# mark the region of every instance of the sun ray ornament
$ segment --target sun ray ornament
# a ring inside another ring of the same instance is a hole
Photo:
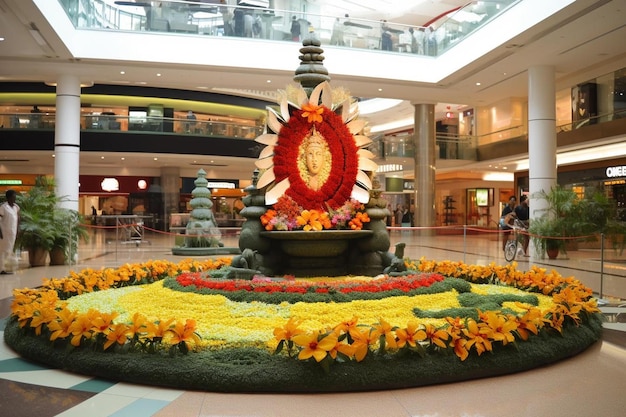
[[[325,68],[321,64],[323,57],[318,40],[308,39],[303,42],[301,65],[296,72],[295,80],[301,83],[296,87],[291,86],[285,91],[279,92],[278,107],[269,109],[265,133],[255,140],[266,146],[260,153],[256,166],[261,172],[257,185],[258,190],[265,188],[265,204],[273,205],[284,195],[289,196],[305,209],[322,209],[339,207],[349,200],[354,199],[364,204],[368,202],[372,186],[371,173],[377,169],[377,164],[371,159],[375,156],[365,148],[373,142],[363,133],[366,122],[358,119],[358,110],[349,94],[342,89],[332,90]]]

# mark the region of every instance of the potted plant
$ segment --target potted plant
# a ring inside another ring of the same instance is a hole
[[[578,195],[572,190],[557,185],[547,192],[543,190],[533,194],[533,199],[545,200],[547,204],[546,208],[535,210],[540,212],[541,216],[532,220],[528,230],[534,245],[536,251],[541,256],[547,253],[551,259],[555,259],[559,252],[566,254],[566,243],[569,237],[579,236],[581,225],[579,219]]]
[[[53,215],[55,226],[56,224],[52,247],[50,250],[50,265],[62,265],[73,259],[77,252],[79,240],[88,241],[88,233],[82,221],[82,216],[77,211],[65,208],[55,208]]]
[[[56,226],[54,220],[54,210],[59,199],[55,194],[52,180],[42,177],[38,177],[35,184],[27,193],[18,195],[17,203],[20,207],[20,220],[18,230],[18,235],[16,241],[16,246],[28,251],[29,255],[29,262],[30,266],[41,266],[45,265],[47,259],[48,253],[52,248],[56,234]]]

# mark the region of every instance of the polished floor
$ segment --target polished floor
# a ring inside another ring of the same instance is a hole
[[[23,360],[2,342],[0,346],[0,417],[39,416],[84,416],[237,417],[333,417],[337,416],[432,417],[459,416],[474,417],[527,416],[531,417],[588,416],[616,417],[624,415],[626,408],[626,324],[621,321],[626,315],[626,308],[619,306],[626,301],[626,253],[580,248],[561,258],[551,261],[522,256],[518,258],[519,268],[526,269],[532,264],[559,271],[563,275],[576,277],[593,289],[602,304],[607,320],[602,340],[578,356],[527,372],[487,379],[410,389],[340,394],[227,394],[185,391],[113,382],[68,373]],[[111,230],[93,230],[91,242],[81,245],[77,265],[27,268],[25,253],[21,258],[20,267],[13,275],[2,275],[0,279],[0,317],[8,317],[12,289],[39,286],[42,278],[63,277],[71,270],[106,267],[158,259],[181,260],[170,253],[175,237],[155,232],[147,232],[141,240],[127,241]],[[445,259],[481,264],[492,263],[505,264],[497,233],[469,231],[465,234],[438,234],[434,236],[421,236],[423,229],[391,230],[392,243],[406,242],[405,255],[412,258]],[[222,239],[226,246],[237,246],[237,236],[225,233]],[[4,329],[4,319],[0,319],[0,330]]]

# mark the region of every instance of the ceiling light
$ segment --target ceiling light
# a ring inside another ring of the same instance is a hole
[[[156,76],[159,77],[162,75],[159,73],[157,73]]]
[[[125,74],[125,71],[120,71],[120,74],[123,75]]]
[[[476,86],[480,86],[482,84],[480,82],[476,82]]]

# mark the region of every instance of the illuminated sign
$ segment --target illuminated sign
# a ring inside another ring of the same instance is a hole
[[[22,185],[22,180],[16,179],[0,179],[0,185]]]
[[[621,177],[626,176],[626,166],[614,166],[610,167],[606,167],[606,176],[609,178]]]

